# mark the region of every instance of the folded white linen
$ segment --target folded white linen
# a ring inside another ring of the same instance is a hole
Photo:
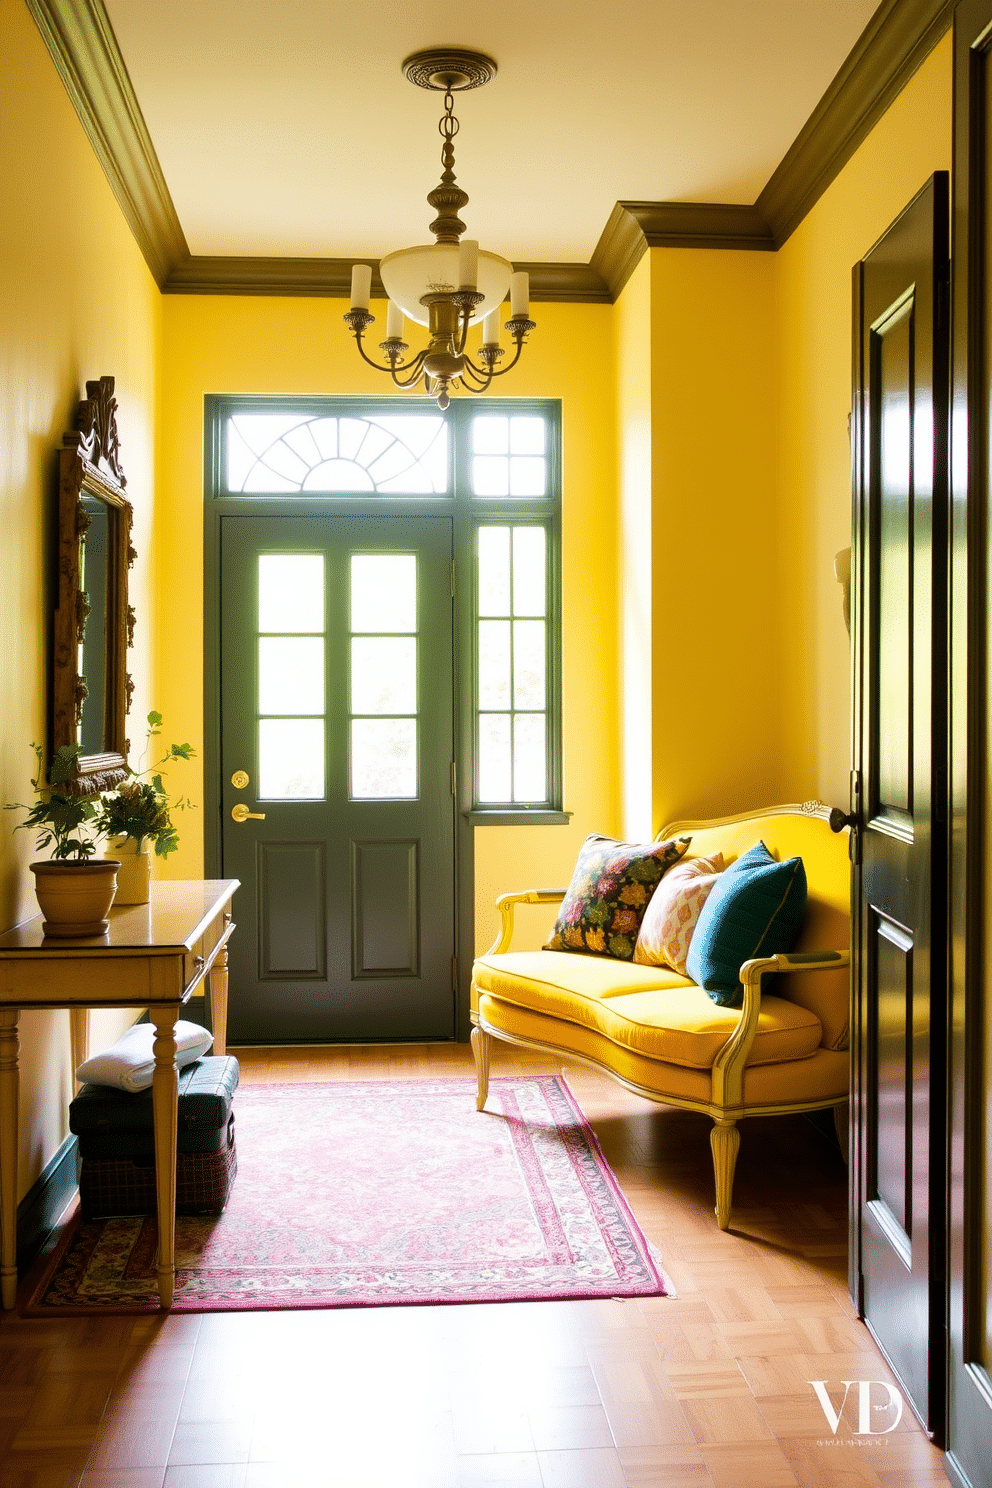
[[[136,1094],[152,1085],[154,1066],[153,1046],[156,1028],[150,1023],[140,1023],[133,1026],[111,1047],[83,1062],[76,1070],[76,1077],[79,1082],[107,1085]],[[176,1065],[181,1068],[205,1055],[213,1043],[213,1033],[199,1025],[179,1020],[175,1026],[177,1049]]]

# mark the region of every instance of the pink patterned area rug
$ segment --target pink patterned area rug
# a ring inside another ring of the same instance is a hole
[[[437,1079],[241,1087],[235,1099],[238,1172],[227,1207],[220,1217],[178,1219],[175,1311],[290,1309],[671,1295],[671,1291],[604,1158],[595,1137],[563,1079],[555,1077],[493,1078],[485,1113],[475,1111],[475,1080]],[[27,1310],[31,1316],[157,1308],[154,1219],[120,1218],[74,1223]]]

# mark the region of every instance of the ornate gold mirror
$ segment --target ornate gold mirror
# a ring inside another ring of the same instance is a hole
[[[75,429],[64,436],[60,457],[58,524],[58,596],[54,628],[53,691],[53,750],[74,743],[80,747],[76,788],[82,795],[113,787],[128,776],[125,724],[133,685],[126,669],[126,652],[133,639],[134,612],[128,603],[128,572],[136,556],[131,543],[132,507],[125,494],[126,481],[120,464],[113,377],[104,377],[86,384],[87,397],[78,404]]]

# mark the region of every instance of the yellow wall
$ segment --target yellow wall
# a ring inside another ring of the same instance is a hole
[[[730,814],[782,798],[782,758],[777,714],[781,682],[781,619],[777,596],[782,558],[775,473],[777,376],[775,337],[775,258],[771,253],[653,248],[651,259],[653,554],[653,797],[655,830],[675,818]]]
[[[481,945],[490,942],[495,928],[494,899],[500,891],[568,879],[580,841],[592,830],[614,831],[618,824],[618,776],[616,742],[616,479],[610,306],[536,305],[538,326],[519,366],[507,380],[510,394],[562,399],[564,445],[563,604],[569,618],[564,642],[563,679],[565,715],[574,722],[564,746],[564,802],[574,814],[569,827],[479,828],[476,832],[477,935]],[[339,301],[188,296],[165,298],[159,476],[161,493],[156,532],[159,646],[157,693],[168,739],[188,739],[203,753],[202,667],[203,398],[206,393],[382,394],[389,389],[383,376],[363,367],[341,319],[345,306]],[[202,810],[183,819],[181,850],[168,860],[167,873],[182,878],[202,871]],[[194,794],[202,806],[202,768]]]
[[[937,46],[845,168],[775,258],[778,303],[779,361],[781,540],[784,563],[781,611],[788,707],[781,721],[786,763],[785,794],[793,799],[814,795],[831,804],[847,805],[850,750],[850,690],[849,647],[833,565],[835,554],[851,543],[850,456],[846,421],[851,404],[851,270],[935,170],[951,168],[952,44],[949,33]]]
[[[33,758],[28,745],[45,739],[49,676],[47,633],[54,602],[51,555],[57,478],[56,453],[87,381],[108,373],[116,378],[122,458],[135,511],[134,543],[139,556],[130,581],[139,625],[130,665],[136,684],[133,718],[142,718],[153,704],[149,685],[154,634],[151,592],[151,537],[155,487],[153,461],[159,296],[22,0],[0,0],[0,280],[3,308],[0,348],[0,567],[0,719],[0,802],[29,800]],[[66,1107],[71,1094],[67,1013],[26,1013],[21,1022],[20,1193],[24,1192],[66,1136]],[[9,926],[38,912],[27,864],[37,855],[27,832],[14,833],[14,813],[0,818],[0,925]],[[95,1039],[111,1043],[134,1014],[96,1013],[93,1018]],[[140,738],[140,726],[131,721],[131,739]]]
[[[652,739],[653,653],[655,630],[652,605],[652,552],[656,534],[652,514],[652,382],[651,253],[646,254],[617,299],[614,317],[614,352],[616,383],[619,631],[618,648],[620,669],[618,718],[622,835],[629,840],[649,840],[654,832]]]

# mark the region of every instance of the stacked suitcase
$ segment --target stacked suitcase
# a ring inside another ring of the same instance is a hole
[[[151,1089],[134,1095],[108,1086],[87,1084],[70,1104],[69,1126],[79,1139],[79,1190],[84,1218],[156,1214],[156,1197]],[[238,1060],[232,1056],[210,1056],[179,1070],[177,1182],[177,1214],[219,1214],[225,1206],[237,1169],[232,1102],[239,1078]]]

